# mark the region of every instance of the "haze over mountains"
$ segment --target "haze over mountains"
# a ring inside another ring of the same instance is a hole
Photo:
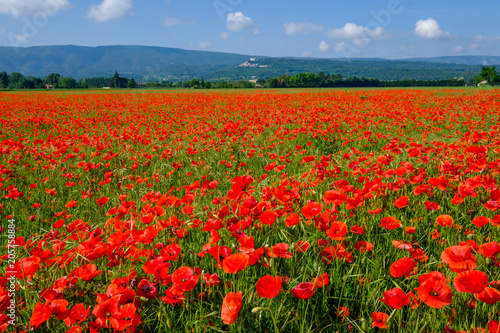
[[[354,76],[386,80],[413,79],[430,80],[457,77],[472,78],[480,73],[482,66],[500,65],[500,56],[457,56],[430,58],[417,58],[393,60],[381,59],[344,59],[282,58],[203,51],[195,51],[171,48],[144,46],[109,46],[89,47],[70,45],[60,46],[39,46],[23,48],[0,47],[0,71],[19,72],[26,76],[43,77],[51,73],[58,73],[64,76],[79,78],[100,76],[109,77],[117,71],[123,76],[145,81],[168,80],[174,81],[194,78],[214,80],[232,80],[275,77],[288,73],[292,75],[302,72],[320,72],[340,74],[344,77]]]

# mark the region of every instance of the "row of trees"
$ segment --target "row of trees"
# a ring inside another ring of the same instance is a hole
[[[229,82],[225,81],[213,81],[193,79],[186,81],[171,82],[167,81],[146,83],[139,86],[149,88],[178,88],[211,89],[253,88],[257,87],[278,88],[333,87],[405,87],[428,86],[456,86],[473,85],[486,80],[491,85],[500,83],[500,77],[496,71],[495,65],[491,67],[483,67],[481,74],[473,80],[456,79],[430,80],[418,80],[408,79],[393,81],[384,81],[376,79],[351,77],[343,78],[340,74],[310,73],[300,73],[293,76],[285,75],[266,79],[259,79],[255,82],[243,80]],[[88,78],[77,80],[71,77],[63,77],[56,73],[52,73],[42,79],[30,76],[25,77],[20,73],[14,72],[9,74],[0,72],[0,88],[7,89],[30,89],[51,87],[67,89],[78,88],[100,88],[104,87],[123,88],[136,88],[140,85],[135,82],[134,78],[129,79],[120,76],[116,71],[114,76],[109,78],[99,77]]]
[[[31,76],[25,76],[18,72],[13,72],[8,74],[4,71],[0,73],[0,89],[41,89],[49,87],[54,88],[70,89],[79,88],[100,88],[104,87],[123,88],[136,88],[137,84],[132,77],[131,79],[120,77],[116,71],[114,76],[110,78],[96,77],[98,78],[88,78],[77,80],[71,77],[63,77],[57,73],[52,73],[43,78],[39,78]]]

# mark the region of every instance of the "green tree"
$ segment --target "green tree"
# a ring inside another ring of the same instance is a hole
[[[126,84],[127,88],[135,88],[137,87],[137,83],[135,82],[134,78],[131,78],[131,80],[128,80],[127,85]]]
[[[486,80],[489,85],[494,85],[500,83],[500,77],[498,73],[496,71],[496,66],[493,66],[489,67],[483,66],[482,69],[481,73],[475,78],[476,83],[478,83]]]
[[[4,71],[0,73],[0,88],[7,88],[9,85],[9,78],[8,74]]]
[[[11,72],[9,76],[9,88],[16,89],[21,89],[25,88],[26,79],[25,78],[21,73],[17,72]]]
[[[46,84],[52,85],[55,89],[56,88],[59,86],[59,82],[61,78],[60,74],[56,73],[52,73],[45,77],[45,80]]]
[[[60,83],[59,84],[61,88],[68,89],[72,89],[76,88],[77,84],[76,80],[74,78],[70,77],[64,77],[60,79]]]

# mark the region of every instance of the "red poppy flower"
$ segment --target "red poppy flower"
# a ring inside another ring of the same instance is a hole
[[[234,274],[244,269],[248,266],[249,256],[248,254],[244,253],[237,253],[232,255],[231,255],[223,260],[222,262],[223,270],[227,273],[232,273]]]
[[[433,211],[436,211],[440,209],[441,207],[440,205],[435,202],[426,201],[424,202],[425,208],[425,209]]]
[[[86,309],[83,303],[79,303],[72,307],[70,314],[64,321],[65,323],[68,327],[73,325],[76,323],[80,324],[85,320],[86,320],[90,313],[90,306],[87,310],[87,307]]]
[[[493,321],[493,320],[489,322],[488,323],[488,333],[500,333],[500,326],[498,321]]]
[[[304,241],[300,240],[302,241],[297,241],[297,242],[295,246],[296,251],[303,253],[307,251],[310,247],[311,246],[309,242],[308,241]]]
[[[330,204],[339,205],[343,204],[347,197],[346,194],[342,193],[341,191],[335,190],[328,190],[330,191],[326,191],[323,200],[325,204]]]
[[[161,255],[164,259],[169,261],[171,260],[176,261],[182,250],[181,246],[175,243],[174,243],[164,247],[161,251]]]
[[[471,253],[471,247],[467,245],[463,246],[459,245],[455,245],[447,248],[442,253],[441,258],[444,263],[448,264],[449,268],[453,271],[458,273],[464,270],[471,270],[476,269],[477,265],[475,256]]]
[[[404,276],[409,275],[413,270],[417,264],[417,262],[411,258],[405,257],[406,258],[399,259],[394,262],[391,266],[390,269],[390,273],[394,278],[398,278]]]
[[[137,288],[137,292],[138,296],[147,298],[148,299],[152,299],[157,297],[158,295],[158,291],[156,287],[147,279],[142,279],[139,283]]]
[[[458,274],[455,278],[453,284],[456,290],[460,292],[475,293],[480,293],[487,287],[488,283],[488,276],[484,272],[478,271],[465,271]]]
[[[192,290],[196,285],[198,281],[200,276],[199,269],[193,269],[189,267],[183,266],[174,271],[171,276],[173,284],[172,288],[179,292],[184,292]]]
[[[323,207],[323,205],[318,203],[318,202],[313,201],[305,205],[301,210],[302,214],[308,219],[311,219],[320,214]]]
[[[276,220],[278,216],[277,212],[275,211],[269,210],[267,211],[266,211],[259,216],[259,221],[264,224],[268,225],[272,225]]]
[[[105,204],[109,201],[109,198],[107,197],[102,197],[96,200],[96,201],[99,207],[103,206]]]
[[[216,285],[220,283],[220,280],[217,274],[216,273],[212,274],[208,273],[205,273],[204,278],[205,282],[209,288]]]
[[[442,273],[438,272],[431,272],[420,277],[419,281],[421,284],[417,290],[420,300],[429,306],[435,308],[441,308],[452,303],[452,294],[451,289],[446,283],[446,279]]]
[[[378,209],[368,210],[368,213],[371,215],[377,215],[383,212],[384,211],[380,208],[376,208]]]
[[[349,308],[344,306],[340,306],[336,313],[338,317],[342,318],[342,322],[346,321],[345,320],[349,315]]]
[[[31,326],[36,329],[41,326],[44,322],[48,320],[52,314],[52,308],[47,305],[41,303],[37,303],[34,308],[30,321],[30,326]]]
[[[313,284],[308,282],[304,282],[300,283],[294,288],[291,291],[292,296],[298,298],[303,299],[307,299],[313,296],[315,292]]]
[[[355,244],[354,248],[362,253],[364,253],[368,251],[370,251],[374,248],[373,244],[367,241],[359,241]]]
[[[386,321],[388,320],[389,316],[388,314],[381,312],[372,312],[371,316],[372,320],[372,328],[376,327],[384,329],[387,328]]]
[[[407,234],[412,234],[416,232],[416,227],[410,226],[409,226],[405,228],[404,232]]]
[[[346,262],[350,263],[354,260],[352,256],[352,253],[346,250],[345,246],[341,244],[338,244],[334,246],[326,246],[326,247],[322,249],[321,254],[322,258],[321,259],[324,263],[330,264],[335,260],[341,260],[345,258]]]
[[[296,213],[294,213],[292,214],[286,218],[285,223],[285,224],[287,227],[291,227],[298,224],[300,219],[299,215]]]
[[[407,206],[408,204],[409,197],[407,196],[401,196],[394,202],[394,206],[397,208],[403,208]]]
[[[242,300],[242,292],[238,291],[237,293],[230,292],[224,297],[222,305],[221,316],[222,321],[226,324],[229,325],[235,322],[237,318],[239,312],[241,308]]]
[[[102,327],[106,328],[110,328],[109,323],[109,319],[111,316],[119,311],[119,306],[117,298],[110,298],[101,302],[94,307],[92,314],[97,317],[96,322]]]
[[[109,320],[112,326],[115,330],[122,331],[129,327],[133,326],[137,326],[141,322],[140,317],[136,312],[137,310],[136,306],[132,303],[128,303],[123,305],[119,311],[115,312]]]
[[[26,279],[30,280],[33,275],[35,274],[39,267],[41,261],[39,257],[35,256],[30,256],[32,257],[25,257],[21,259],[21,261],[16,262],[14,271],[16,272],[16,278],[21,279]],[[17,245],[17,240],[16,243]]]
[[[500,301],[500,291],[494,288],[488,287],[486,287],[482,292],[474,295],[478,300],[490,305],[493,305]]]
[[[75,268],[69,275],[70,279],[72,277],[79,277],[83,280],[85,281],[89,281],[102,273],[102,270],[97,270],[97,266],[94,264],[89,264],[79,267]]]
[[[394,309],[399,309],[406,305],[410,304],[410,300],[403,290],[399,288],[394,288],[386,291],[384,291],[383,298],[379,298],[379,299],[390,307]]]
[[[329,277],[327,273],[324,273],[318,277],[313,279],[311,282],[313,284],[313,288],[318,288],[323,287],[329,284]]]
[[[436,218],[436,222],[437,224],[442,226],[451,227],[453,223],[454,222],[452,217],[449,215],[441,215]]]
[[[366,234],[366,232],[364,228],[364,226],[360,226],[356,225],[354,226],[349,230],[352,232],[352,233],[362,235]]]
[[[486,225],[490,222],[490,219],[486,217],[482,216],[478,216],[473,219],[472,222],[476,227],[481,228]]]
[[[383,219],[382,217],[381,224],[378,226],[390,230],[395,229],[401,227],[401,221],[394,217],[384,217]]]
[[[165,291],[165,296],[161,297],[161,299],[164,303],[169,304],[173,304],[173,305],[177,304],[182,305],[185,298],[183,292],[177,291],[172,287],[166,290]]]
[[[482,255],[487,258],[490,258],[495,256],[500,253],[500,246],[498,242],[499,241],[492,241],[494,242],[485,243],[479,246],[478,249],[478,253]]]
[[[280,257],[283,258],[289,258],[293,257],[293,253],[288,252],[289,245],[285,243],[279,243],[272,246],[274,247],[271,248],[266,248],[268,256],[274,258]]]
[[[261,277],[258,281],[256,285],[256,290],[259,297],[271,299],[278,295],[281,288],[282,280],[279,276],[275,277],[269,275]]]
[[[331,239],[335,240],[340,241],[344,240],[348,230],[346,224],[340,221],[336,221],[332,222],[331,226],[327,231],[326,229],[326,233]]]

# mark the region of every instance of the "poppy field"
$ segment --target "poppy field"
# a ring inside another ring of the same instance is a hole
[[[476,332],[500,333],[500,211],[500,90],[423,90],[328,90],[209,92],[17,92],[0,94],[0,332]]]

